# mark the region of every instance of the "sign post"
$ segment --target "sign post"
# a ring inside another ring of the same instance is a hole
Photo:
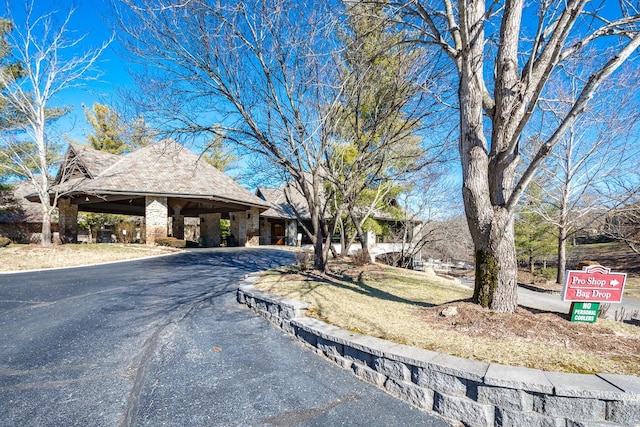
[[[626,278],[626,273],[611,273],[610,269],[599,265],[585,266],[582,270],[570,270],[566,272],[565,283],[562,292],[562,301],[572,301],[571,312],[571,321],[582,322],[594,322],[597,317],[600,302],[610,303],[621,303]]]

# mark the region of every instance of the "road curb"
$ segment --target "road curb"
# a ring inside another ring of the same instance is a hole
[[[560,295],[561,291],[550,289],[545,289],[532,285],[522,283],[518,283],[518,286],[535,292],[550,294],[555,295]]]
[[[22,270],[4,271],[0,271],[0,275],[27,273],[47,271],[54,271],[59,270],[80,268],[107,265],[118,263],[138,261],[175,255],[185,253],[185,251],[180,251],[178,252],[172,252],[135,258],[110,261],[88,264],[72,266],[68,266],[36,269]]]

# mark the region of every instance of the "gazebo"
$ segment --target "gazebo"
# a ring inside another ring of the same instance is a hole
[[[201,244],[206,247],[221,246],[220,219],[230,219],[231,232],[237,245],[250,246],[259,245],[259,214],[270,207],[267,203],[184,147],[171,140],[164,140],[126,155],[115,155],[72,144],[67,151],[51,190],[52,194],[59,193],[59,229],[61,238],[70,242],[77,242],[78,228],[77,216],[80,211],[141,216],[145,217],[143,237],[151,245],[157,238],[166,237],[170,234],[177,238],[184,238],[184,217],[200,217]],[[171,232],[169,232],[169,217],[171,217]]]

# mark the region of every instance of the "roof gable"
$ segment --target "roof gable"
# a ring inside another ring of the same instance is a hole
[[[71,158],[68,164],[77,163],[77,172],[84,173],[82,182],[73,184],[73,191],[97,194],[116,194],[159,195],[214,199],[241,202],[260,207],[268,207],[266,203],[234,180],[200,158],[186,148],[172,140],[164,140],[125,155],[114,155],[90,149],[81,150],[74,146],[70,147]]]
[[[55,180],[55,183],[62,183],[72,179],[85,178],[92,179],[100,174],[104,170],[119,160],[122,156],[93,149],[89,147],[74,144],[70,144]]]

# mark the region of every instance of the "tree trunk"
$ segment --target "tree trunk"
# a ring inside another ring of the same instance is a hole
[[[567,258],[566,253],[566,244],[567,236],[566,227],[559,227],[558,240],[557,268],[556,284],[563,284],[565,275]]]
[[[460,57],[459,69],[460,77],[458,91],[460,126],[460,160],[462,168],[463,186],[462,192],[468,225],[475,245],[476,271],[475,286],[473,299],[476,303],[500,312],[514,312],[517,307],[517,269],[512,210],[505,208],[506,200],[512,192],[517,154],[498,153],[500,147],[509,141],[507,127],[494,123],[493,132],[500,131],[492,137],[491,156],[485,134],[483,101],[486,88],[483,74],[484,38],[485,2],[460,2],[460,29],[463,36],[465,53]],[[505,96],[497,106],[508,101]]]
[[[477,229],[471,231],[476,243],[476,253],[475,284],[473,300],[484,307],[500,312],[514,312],[517,307],[517,261],[514,241],[513,216],[509,215],[507,222],[503,227],[500,220],[494,222],[491,228],[498,226],[498,231],[489,233],[488,239],[484,235],[479,235]]]
[[[358,218],[355,214],[353,208],[349,213],[352,221],[356,230],[356,233],[361,243],[362,259],[366,259],[369,264],[371,262],[371,258],[368,246],[368,240],[365,232],[362,228]]]
[[[530,248],[529,251],[529,271],[532,276],[534,275],[535,271],[535,264],[533,252],[533,249]]]
[[[326,272],[326,261],[324,249],[323,240],[321,234],[316,234],[316,238],[314,244],[314,269],[322,273]]]
[[[41,234],[41,246],[48,247],[52,245],[51,219],[51,210],[47,207],[43,206],[43,212]]]
[[[319,211],[317,205],[311,210],[312,214],[313,241],[312,242],[314,246],[314,269],[322,273],[326,271],[326,257],[324,249],[323,235],[321,229]]]

